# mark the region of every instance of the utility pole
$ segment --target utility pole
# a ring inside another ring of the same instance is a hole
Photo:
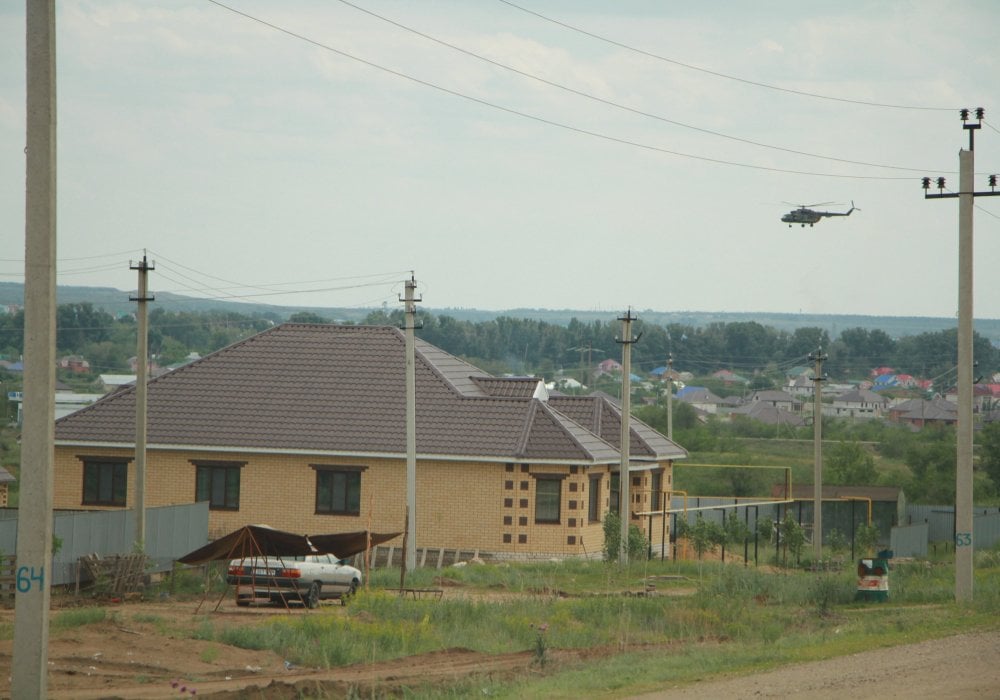
[[[138,271],[138,294],[129,300],[137,302],[137,356],[136,398],[135,481],[135,541],[138,547],[145,550],[145,491],[147,428],[148,339],[148,315],[147,302],[155,300],[148,292],[148,271],[156,268],[148,263],[144,252],[142,260],[134,264],[130,263],[130,269]]]
[[[959,193],[945,193],[945,177],[937,177],[936,182],[939,192],[935,194],[929,192],[931,178],[923,177],[922,183],[926,199],[959,198],[959,244],[958,335],[957,339],[958,365],[957,375],[958,419],[956,431],[955,576],[955,597],[957,602],[967,602],[973,600],[973,409],[973,249],[973,215],[974,197],[1000,195],[996,190],[997,175],[989,175],[990,191],[974,192],[974,134],[981,126],[984,115],[984,108],[975,109],[977,122],[969,123],[969,109],[960,110],[963,127],[969,133],[969,150],[959,150]]]
[[[405,282],[405,295],[403,299],[405,320],[404,324],[405,336],[406,374],[405,378],[406,406],[406,482],[407,504],[407,530],[405,560],[405,569],[412,572],[416,566],[416,440],[415,417],[416,410],[415,389],[415,351],[416,303],[423,300],[415,298],[416,281],[411,271],[411,278]]]
[[[47,698],[49,616],[53,521],[54,412],[56,320],[57,162],[56,53],[55,0],[26,0],[26,150],[24,324],[24,393],[20,472],[20,502],[16,550],[14,638],[10,695],[14,698]]]
[[[814,505],[813,539],[814,553],[814,563],[817,567],[822,559],[822,444],[821,383],[826,379],[822,371],[822,364],[828,358],[819,346],[816,352],[809,355],[809,359],[815,361],[814,378],[814,405],[813,409],[814,437],[814,491],[813,495]]]
[[[639,337],[633,338],[631,334],[631,324],[635,319],[630,309],[619,319],[622,323],[622,338],[616,340],[622,347],[622,382],[619,485],[619,511],[621,524],[619,562],[624,568],[628,563],[628,537],[631,518],[629,461],[630,463],[630,387],[631,345],[639,341]]]
[[[673,418],[672,414],[673,392],[674,383],[672,377],[672,370],[673,362],[672,353],[668,353],[667,366],[667,438],[672,441]]]

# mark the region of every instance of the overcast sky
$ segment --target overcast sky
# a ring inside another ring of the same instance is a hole
[[[403,280],[413,271],[426,308],[625,310],[787,312],[953,317],[957,307],[957,200],[924,201],[919,177],[944,175],[957,192],[958,151],[969,143],[957,109],[986,107],[986,123],[976,135],[976,190],[987,190],[987,174],[1000,171],[1000,6],[995,0],[790,2],[590,2],[579,0],[351,0],[224,0],[229,9],[209,0],[58,0],[58,246],[60,283],[135,289],[130,263],[149,250],[151,290],[287,305],[397,307]],[[25,96],[24,1],[0,3],[0,280],[23,280]],[[979,198],[976,213],[975,316],[1000,319],[1000,198]],[[792,205],[830,202],[815,209],[846,212],[852,200],[860,211],[801,229],[779,221]]]

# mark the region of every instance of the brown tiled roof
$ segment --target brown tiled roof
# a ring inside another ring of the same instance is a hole
[[[148,382],[148,447],[186,447],[194,449],[294,451],[355,455],[402,455],[405,451],[405,337],[394,327],[284,324],[216,352]],[[533,396],[539,380],[532,378],[498,379],[426,342],[416,340],[417,451],[423,457],[502,460],[550,460],[581,464],[618,462],[618,412],[602,398],[547,403]],[[135,387],[127,387],[55,423],[58,444],[96,444],[131,446],[134,442]],[[632,453],[638,457],[684,457],[684,451],[638,421],[633,426]]]
[[[621,407],[614,399],[604,394],[585,396],[550,396],[548,404],[617,449],[621,444]],[[639,459],[685,459],[687,455],[685,450],[645,424],[633,418],[630,422],[630,435],[629,450],[630,458]]]
[[[480,389],[489,396],[500,397],[530,398],[535,394],[540,380],[535,377],[496,378],[491,377],[475,377],[473,380]]]

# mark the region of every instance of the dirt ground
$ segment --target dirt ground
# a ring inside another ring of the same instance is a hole
[[[215,611],[215,601],[205,604],[196,616],[197,601],[144,603],[128,602],[105,607],[114,614],[100,623],[50,632],[48,698],[172,698],[198,696],[224,699],[324,697],[346,696],[354,691],[362,697],[381,696],[401,688],[465,678],[472,675],[513,676],[537,672],[531,652],[497,655],[454,649],[392,661],[326,670],[286,667],[285,660],[270,652],[254,651],[163,633],[172,629],[197,629],[208,612],[213,626],[253,624],[264,616],[318,614],[311,611],[236,607],[229,598]],[[789,697],[830,698],[874,694],[881,698],[1000,698],[1000,634],[969,634],[820,662],[783,667],[773,672],[695,683],[682,688],[667,688],[643,698],[766,698]],[[13,642],[0,642],[0,697],[9,697]],[[602,650],[558,651],[552,656],[555,665],[606,653]],[[324,606],[321,614],[343,614],[343,609],[336,604]],[[13,625],[13,610],[0,610],[0,620]],[[62,609],[54,604],[53,615]]]

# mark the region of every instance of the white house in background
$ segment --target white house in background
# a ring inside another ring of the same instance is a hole
[[[104,388],[109,392],[119,389],[120,387],[135,383],[136,379],[136,375],[132,374],[100,374],[99,377]]]
[[[706,388],[702,387],[695,387],[687,386],[675,394],[676,399],[687,403],[700,410],[710,414],[717,414],[719,411],[719,406],[725,401]]]
[[[888,398],[867,389],[856,389],[842,394],[833,399],[831,404],[824,406],[823,414],[836,417],[859,418],[875,418],[882,417],[890,403]]]
[[[815,383],[811,376],[802,374],[788,380],[785,390],[788,394],[794,397],[812,397]]]
[[[789,394],[783,391],[771,390],[762,390],[754,393],[751,398],[749,403],[754,404],[761,403],[794,413],[800,412],[802,408],[802,403]]]
[[[582,389],[584,385],[580,382],[572,377],[564,377],[557,377],[552,381],[545,384],[547,390],[563,390],[567,389],[572,390]]]
[[[80,394],[70,391],[56,391],[54,399],[54,418],[57,420],[95,402],[104,396],[103,394]],[[17,405],[17,424],[21,426],[23,417],[23,392],[8,392],[8,400]]]

